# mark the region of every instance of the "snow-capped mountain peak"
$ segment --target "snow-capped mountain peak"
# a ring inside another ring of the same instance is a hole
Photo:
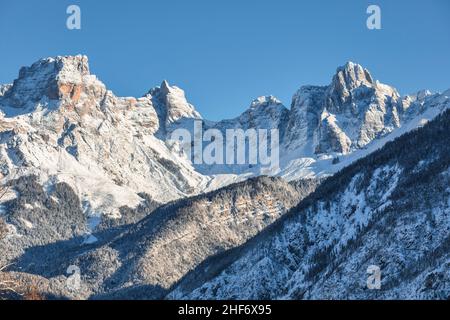
[[[196,111],[194,106],[187,101],[184,91],[176,86],[170,86],[167,80],[164,80],[159,87],[152,88],[147,94],[146,97],[150,98],[157,113],[161,125],[160,128],[160,134],[166,134],[169,125],[182,119],[202,119],[201,115]]]
[[[268,106],[275,106],[282,105],[281,101],[279,100],[275,97],[271,95],[267,96],[261,96],[253,100],[250,106],[251,109],[262,108],[264,108]]]
[[[326,87],[310,86],[301,87],[293,99],[288,134],[287,148],[298,148],[298,141],[313,146],[308,152],[317,154],[333,152],[346,154],[355,149],[363,147],[378,136],[387,133],[400,126],[398,110],[400,101],[400,96],[396,90],[375,80],[369,71],[360,65],[352,62],[348,62],[343,66],[339,67],[333,77],[330,85]]]
[[[333,76],[332,81],[326,92],[326,102],[329,110],[340,110],[344,105],[355,103],[356,100],[374,95],[383,98],[383,96],[389,96],[397,100],[399,95],[395,89],[381,83],[373,78],[369,70],[358,64],[352,62],[348,62],[343,66],[337,68],[336,74]]]
[[[29,67],[21,67],[18,78],[11,85],[3,86],[3,92],[0,96],[0,104],[7,116],[11,116],[31,112],[39,105],[44,108],[49,108],[56,105],[62,101],[77,103],[83,92],[90,91],[99,95],[103,95],[106,90],[105,86],[94,76],[90,74],[88,60],[86,56],[78,55],[76,56],[59,56],[52,58],[41,59]]]
[[[332,89],[342,89],[348,92],[353,89],[362,85],[370,86],[374,84],[374,81],[370,73],[367,69],[360,65],[350,61],[343,66],[338,67],[336,73],[333,78],[332,85]]]

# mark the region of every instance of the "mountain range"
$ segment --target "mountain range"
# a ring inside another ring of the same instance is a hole
[[[241,115],[233,119],[214,121],[205,120],[188,101],[183,90],[164,81],[140,97],[118,97],[91,73],[86,55],[45,58],[22,70],[13,84],[0,85],[0,173],[3,183],[1,195],[0,216],[6,223],[8,233],[0,242],[0,265],[11,264],[7,270],[13,277],[34,279],[47,297],[92,298],[180,299],[227,298],[259,299],[374,298],[447,298],[450,294],[448,245],[449,227],[448,148],[450,92],[434,93],[426,90],[403,97],[392,87],[375,80],[367,69],[351,61],[337,68],[329,86],[302,86],[294,95],[289,109],[273,96],[257,97]],[[204,130],[215,129],[223,133],[230,129],[279,129],[280,166],[268,169],[260,165],[216,165],[196,164],[171,139],[171,133],[180,128],[192,131],[194,121],[201,121]],[[379,264],[387,275],[384,279],[385,291],[368,291],[364,284],[367,263]],[[79,266],[83,285],[75,293],[65,286],[66,270],[72,265]]]

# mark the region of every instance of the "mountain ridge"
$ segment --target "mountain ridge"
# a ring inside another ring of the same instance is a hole
[[[184,91],[165,81],[139,98],[117,96],[90,72],[87,56],[77,55],[42,59],[28,67],[22,68],[13,84],[2,86],[0,92],[0,109],[4,113],[0,118],[0,171],[2,179],[6,182],[16,175],[36,175],[41,185],[48,189],[60,182],[68,183],[86,204],[88,218],[104,215],[120,218],[120,207],[126,205],[137,207],[144,199],[138,195],[145,192],[154,201],[161,203],[206,192],[259,175],[277,176],[290,180],[331,175],[350,163],[380,147],[387,141],[430,120],[450,106],[450,97],[445,94],[432,94],[425,91],[413,96],[401,98],[395,89],[377,82],[366,69],[352,62],[338,68],[329,86],[303,86],[295,93],[289,110],[274,96],[263,96],[253,100],[248,108],[237,118],[215,122],[205,120],[187,100]],[[260,165],[194,165],[170,140],[170,133],[179,128],[192,131],[194,121],[202,121],[205,129],[217,129],[221,132],[231,129],[278,129],[280,133],[280,167],[272,170]]]

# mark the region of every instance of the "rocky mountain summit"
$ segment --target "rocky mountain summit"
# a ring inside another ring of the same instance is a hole
[[[159,136],[164,138],[169,130],[170,125],[182,119],[202,119],[201,115],[195,110],[194,106],[188,103],[183,90],[174,86],[171,87],[165,79],[160,86],[151,89],[145,96],[151,100],[159,121]]]
[[[323,153],[334,152],[346,154],[357,148],[362,148],[376,138],[387,134],[402,125],[400,115],[405,109],[399,94],[395,89],[374,80],[368,70],[357,64],[349,62],[344,66],[338,68],[330,85],[326,87],[306,86],[301,88],[293,98],[291,111],[295,116],[291,117],[289,125],[289,135],[286,142],[288,148],[297,147],[298,142],[291,143],[291,141],[315,141],[312,151],[316,153]]]

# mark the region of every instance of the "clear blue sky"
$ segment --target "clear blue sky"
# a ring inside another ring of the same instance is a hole
[[[375,78],[394,86],[404,95],[425,88],[440,92],[450,87],[450,0],[333,1],[267,0],[129,0],[125,1],[87,0],[0,0],[0,83],[8,83],[15,79],[21,66],[30,64],[42,57],[83,53],[89,56],[92,71],[116,94],[126,96],[140,96],[164,79],[184,89],[189,99],[205,117],[213,120],[234,117],[247,108],[253,98],[262,95],[274,94],[289,107],[292,95],[303,84],[328,84],[336,67],[350,60],[360,63],[370,70]],[[82,12],[82,31],[66,30],[66,7],[71,4],[80,5]],[[378,4],[382,10],[382,30],[369,31],[366,27],[366,9],[369,4]]]

